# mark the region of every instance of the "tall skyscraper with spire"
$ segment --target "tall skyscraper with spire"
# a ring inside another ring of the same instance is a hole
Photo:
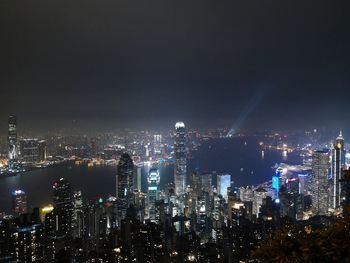
[[[148,213],[149,219],[153,222],[155,222],[156,218],[156,202],[158,199],[159,192],[158,189],[160,181],[160,177],[159,172],[157,168],[151,168],[149,172],[148,179]]]
[[[341,207],[342,197],[342,187],[341,183],[342,175],[342,170],[345,164],[345,153],[344,140],[341,130],[339,135],[334,142],[331,148],[331,167],[330,171],[331,183],[331,200],[330,206],[332,209],[336,209]]]
[[[175,125],[175,141],[174,146],[175,160],[174,171],[175,191],[176,195],[180,195],[184,193],[185,192],[186,182],[187,167],[186,148],[186,133],[185,126],[183,122],[177,122]]]
[[[10,164],[17,159],[18,155],[17,146],[17,121],[16,116],[12,115],[10,115],[8,119],[8,156]]]

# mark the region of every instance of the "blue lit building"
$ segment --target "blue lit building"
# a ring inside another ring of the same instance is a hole
[[[279,193],[281,186],[281,178],[283,170],[279,167],[280,168],[277,168],[275,173],[273,177],[272,178],[272,185],[273,199],[277,202],[279,202]]]

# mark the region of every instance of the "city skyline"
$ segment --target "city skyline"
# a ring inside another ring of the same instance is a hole
[[[350,262],[350,87],[350,19],[347,1],[241,0],[164,1],[92,0],[13,1],[0,1],[0,190],[0,262],[38,263],[177,263]]]

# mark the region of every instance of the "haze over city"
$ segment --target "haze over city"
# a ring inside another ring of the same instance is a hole
[[[169,127],[178,120],[185,120],[191,127],[230,126],[238,119],[256,92],[261,97],[244,121],[244,127],[258,127],[292,129],[297,125],[305,128],[339,126],[344,129],[349,127],[348,121],[349,109],[348,102],[350,42],[346,1],[337,1],[333,4],[322,1],[223,1],[219,4],[213,1],[204,0],[199,2],[179,1],[175,2],[153,1],[135,3],[128,1],[104,1],[97,3],[93,1],[46,1],[26,2],[19,5],[12,1],[2,1],[0,11],[0,34],[3,40],[0,44],[1,59],[0,63],[1,75],[0,82],[2,101],[0,105],[0,127],[5,127],[8,114],[16,114],[22,121],[22,127],[39,132],[74,127],[84,131],[91,130],[103,131],[129,127],[140,128]]]
[[[19,1],[2,0],[0,7],[0,263],[211,263],[350,262],[350,87],[350,18],[348,1],[234,0],[171,1],[165,0],[133,1],[129,0]]]

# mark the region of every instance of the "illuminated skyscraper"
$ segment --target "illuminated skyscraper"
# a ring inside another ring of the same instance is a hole
[[[156,217],[156,209],[155,205],[157,200],[158,200],[158,193],[159,195],[158,188],[160,180],[160,177],[158,169],[154,168],[151,168],[149,172],[148,181],[148,204],[149,218],[151,221],[155,221]]]
[[[54,183],[53,188],[54,192],[53,201],[56,208],[67,209],[71,209],[73,204],[72,205],[72,201],[71,188],[69,182],[65,179],[64,178],[60,178],[59,180]]]
[[[17,215],[24,213],[27,213],[27,200],[25,192],[21,190],[14,190],[12,193],[12,198],[13,212]]]
[[[190,183],[192,190],[192,196],[197,199],[200,195],[202,191],[202,185],[201,174],[197,172],[193,172],[190,177]]]
[[[222,175],[217,175],[217,190],[218,194],[220,194],[227,202],[228,198],[228,188],[231,187],[231,175],[227,174],[220,174]]]
[[[134,191],[137,191],[141,192],[142,185],[141,184],[142,167],[140,166],[136,166],[135,164],[134,173],[134,180],[133,185]]]
[[[212,179],[213,175],[210,173],[205,173],[201,174],[201,186],[203,191],[206,192],[210,194],[212,194]]]
[[[275,202],[279,202],[279,192],[282,184],[281,183],[283,179],[282,180],[282,175],[283,169],[280,167],[279,166],[276,170],[276,171],[272,178],[272,199],[275,200],[277,201]]]
[[[329,159],[329,155],[327,151],[315,151],[312,156],[312,187],[311,185],[312,191],[312,209],[315,214],[322,215],[326,215],[328,212],[328,200],[329,196],[328,185],[328,179]]]
[[[133,197],[134,165],[132,160],[129,154],[124,153],[120,158],[117,168],[116,183],[116,195],[118,202],[118,212],[119,222],[126,217],[126,211],[129,206],[133,201]]]
[[[160,134],[155,134],[154,137],[154,147],[153,145],[154,151],[153,149],[154,153],[155,154],[161,154],[162,139],[162,135]]]
[[[186,143],[185,126],[183,122],[177,122],[175,125],[175,131],[176,129],[175,137],[174,150],[175,156],[174,175],[175,187],[175,191],[176,195],[180,195],[184,193],[185,192],[186,182],[187,167],[186,152]]]
[[[247,201],[253,201],[254,199],[254,192],[252,188],[250,187],[240,187],[239,190],[239,196],[240,200],[244,202]]]
[[[83,207],[82,192],[80,191],[75,191],[73,194],[73,216],[72,220],[73,232],[73,236],[81,238],[83,236],[84,226],[84,218]]]
[[[69,234],[71,229],[73,213],[73,206],[71,188],[69,183],[65,178],[61,178],[53,184],[53,201],[55,208],[52,215],[54,218],[54,223],[55,235],[59,236],[63,236],[67,237]]]
[[[261,187],[260,187],[254,191],[253,207],[252,211],[258,218],[261,211],[261,207],[263,203],[263,202],[266,198],[268,196],[268,192],[264,189]]]
[[[336,139],[331,149],[331,169],[330,174],[332,182],[331,191],[331,203],[330,205],[332,209],[336,209],[341,207],[342,197],[341,198],[342,192],[341,180],[342,178],[342,169],[344,168],[345,164],[345,158],[344,139],[341,131],[339,135]]]
[[[18,152],[17,147],[17,121],[16,116],[12,115],[10,115],[8,119],[8,157],[10,162],[16,161]]]
[[[43,161],[46,159],[46,141],[35,139],[22,139],[20,142],[20,156],[22,161],[29,163],[33,163]]]
[[[12,240],[15,251],[13,254],[16,261],[5,261],[8,262],[43,262],[43,253],[44,249],[43,242],[44,241],[43,234],[43,228],[41,224],[33,224],[17,227],[12,234]]]

